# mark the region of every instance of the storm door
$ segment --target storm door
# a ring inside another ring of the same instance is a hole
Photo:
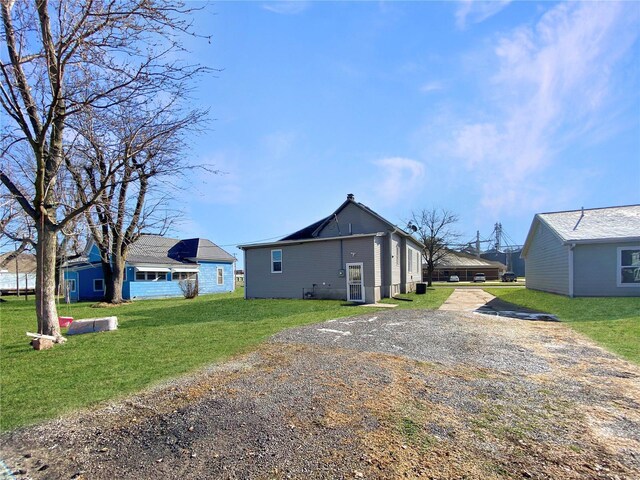
[[[347,300],[355,302],[364,302],[365,300],[363,272],[363,263],[346,263],[347,273]]]

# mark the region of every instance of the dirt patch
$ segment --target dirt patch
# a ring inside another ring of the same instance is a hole
[[[287,331],[249,355],[94,410],[1,436],[1,457],[18,478],[144,479],[149,478],[453,478],[640,479],[639,369],[592,345],[560,324],[532,323],[474,315],[458,316],[444,312],[404,312],[394,310]],[[520,365],[522,352],[531,358],[535,368],[513,368],[509,363]],[[486,348],[501,358],[488,362]],[[350,331],[350,336],[318,330]],[[445,352],[445,338],[454,352]],[[420,342],[436,346],[418,348]]]

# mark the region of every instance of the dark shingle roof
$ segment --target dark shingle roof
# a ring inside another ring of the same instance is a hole
[[[189,263],[193,261],[218,261],[231,262],[236,261],[234,257],[207,239],[197,238],[183,240],[154,235],[142,235],[138,240],[131,245],[127,259],[131,263],[145,263],[178,264]]]
[[[281,241],[292,240],[297,240],[308,239],[313,238],[313,234],[318,228],[321,225],[330,218],[333,216],[329,216],[322,219],[310,225],[287,236],[281,239]]]

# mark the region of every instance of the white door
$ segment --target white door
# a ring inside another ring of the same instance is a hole
[[[355,302],[365,302],[363,271],[363,263],[346,263],[347,273],[347,300]]]

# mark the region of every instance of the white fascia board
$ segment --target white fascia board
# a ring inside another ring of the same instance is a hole
[[[172,270],[168,267],[154,266],[135,266],[136,271],[141,272],[164,272],[168,273]]]
[[[568,240],[563,243],[566,245],[593,244],[614,243],[632,243],[640,241],[640,237],[636,236],[631,237],[615,237],[599,239],[592,239],[572,240]]]
[[[362,234],[348,235],[332,237],[315,238],[309,239],[290,240],[274,242],[239,245],[238,248],[243,250],[253,248],[270,247],[274,247],[298,244],[317,242],[341,240],[348,240],[358,238],[362,238],[380,236],[385,236],[387,232],[375,232],[377,233]]]
[[[173,272],[199,272],[199,268],[196,266],[192,267],[172,267],[171,270]]]

